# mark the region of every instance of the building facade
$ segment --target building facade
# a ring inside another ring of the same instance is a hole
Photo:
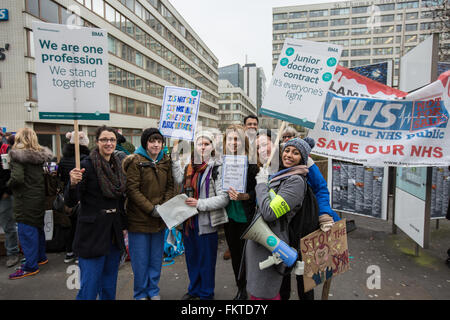
[[[243,70],[240,64],[236,63],[228,66],[220,67],[219,70],[219,80],[227,80],[235,87],[239,87],[244,90],[243,75]]]
[[[397,88],[399,79],[399,63],[400,57],[416,46],[433,32],[440,32],[440,41],[443,46],[450,46],[450,32],[442,32],[443,23],[432,15],[436,10],[436,5],[448,0],[373,0],[370,1],[349,1],[273,8],[273,69],[276,66],[285,38],[306,39],[321,42],[328,42],[343,46],[340,64],[345,67],[353,67],[390,60],[394,61],[393,86]]]
[[[255,104],[240,87],[235,87],[229,80],[223,79],[225,80],[219,80],[219,111],[220,121],[219,128],[223,133],[227,127],[232,124],[238,124],[242,125],[245,117],[249,115],[256,115],[257,109]]]
[[[40,21],[63,24],[75,24],[88,27],[97,27],[108,31],[110,121],[79,121],[82,130],[86,132],[93,144],[96,126],[105,124],[120,129],[125,137],[136,146],[140,145],[140,136],[143,128],[157,127],[160,116],[164,86],[173,86],[186,87],[202,91],[198,122],[205,128],[217,128],[219,119],[218,108],[218,59],[204,43],[171,4],[166,0],[3,0],[0,7],[9,10],[9,20],[0,22],[0,48],[8,44],[5,59],[0,61],[0,126],[14,132],[23,127],[31,127],[37,132],[41,144],[48,146],[59,156],[65,139],[63,138],[66,132],[73,130],[73,121],[40,120],[38,114],[39,97],[36,87],[33,34],[31,26],[33,21]]]

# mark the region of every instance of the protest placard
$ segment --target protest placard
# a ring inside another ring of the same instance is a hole
[[[163,204],[158,208],[158,212],[165,223],[168,229],[173,228],[181,224],[188,219],[199,212],[197,210],[195,207],[188,206],[185,202],[188,197],[186,194],[182,193],[172,198]]]
[[[193,141],[196,127],[201,95],[201,91],[187,88],[174,87],[166,86],[164,90],[164,94],[159,125],[160,132],[166,137],[179,139]]]
[[[37,89],[39,100],[38,107],[40,119],[104,120],[109,120],[109,85],[108,62],[107,31],[96,28],[86,28],[57,24],[53,24],[38,22],[32,22],[34,40]]]
[[[407,96],[405,100],[389,100],[383,99],[339,96],[329,91],[315,127],[308,135],[317,141],[312,153],[345,161],[355,162],[370,166],[446,166],[450,161],[450,145],[448,121],[449,115],[447,108],[450,101],[444,83],[448,86],[448,82],[437,81],[435,85],[440,85],[440,92],[424,89],[430,94],[419,96]]]
[[[247,156],[243,155],[229,156],[223,156],[222,175],[222,190],[228,191],[230,187],[233,187],[237,192],[242,193],[246,193],[247,171]]]
[[[330,86],[341,52],[341,46],[327,43],[323,43],[287,38],[284,43],[281,55],[276,67],[267,92],[261,107],[261,113],[279,119],[304,126],[312,129]]]
[[[304,272],[303,276],[305,293],[316,286],[333,277],[349,270],[349,257],[347,241],[346,220],[342,219],[334,224],[329,231],[324,232],[320,229],[302,238],[300,242],[300,247],[302,259],[304,263]]]

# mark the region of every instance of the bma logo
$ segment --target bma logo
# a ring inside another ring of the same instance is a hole
[[[8,9],[0,9],[0,21],[5,21],[9,20],[9,18]]]
[[[97,32],[93,31],[92,34],[92,36],[98,36],[103,37],[104,36],[102,32]]]
[[[333,52],[337,53],[338,51],[338,49],[336,48],[328,47],[328,52]]]

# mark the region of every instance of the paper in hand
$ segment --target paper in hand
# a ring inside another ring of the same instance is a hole
[[[179,194],[163,204],[158,207],[158,212],[168,228],[169,229],[173,228],[179,225],[191,217],[198,213],[197,208],[189,206],[184,201],[189,197],[185,194]]]

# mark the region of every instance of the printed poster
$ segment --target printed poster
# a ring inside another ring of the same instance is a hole
[[[312,129],[325,99],[341,54],[342,47],[337,45],[310,41],[287,38],[284,43],[281,55],[276,67],[267,92],[260,110],[262,114],[307,127]]]
[[[448,91],[450,72],[447,71],[445,79],[439,80],[425,88],[421,95],[417,94],[408,96],[404,99],[390,100],[375,98],[369,98],[342,96],[329,92],[315,126],[309,135],[316,140],[316,144],[311,153],[344,161],[355,162],[370,166],[446,166],[450,161],[450,128],[448,124],[449,114],[448,110],[450,102]]]
[[[32,22],[34,41],[37,88],[39,100],[38,107],[40,119],[105,120],[109,120],[109,84],[108,61],[107,31],[96,28],[86,28],[70,25],[54,24],[39,22]]]
[[[184,140],[193,141],[196,128],[200,102],[201,92],[202,91],[185,88],[166,86],[164,90],[164,94],[159,125],[160,132],[166,137]]]
[[[334,224],[328,232],[324,232],[319,229],[312,233],[301,239],[300,245],[302,260],[304,263],[304,272],[303,276],[305,292],[309,291],[318,285],[333,277],[343,273],[349,270],[349,257],[347,241],[346,219],[342,219]]]

